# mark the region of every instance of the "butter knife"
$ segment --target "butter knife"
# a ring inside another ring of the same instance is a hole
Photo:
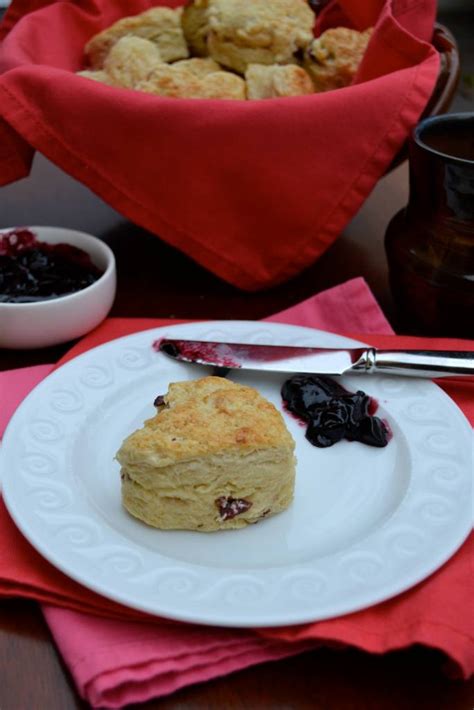
[[[463,351],[385,350],[368,347],[345,349],[338,349],[277,345],[269,345],[205,341],[178,339],[163,339],[158,345],[158,350],[175,360],[226,369],[242,369],[289,373],[316,374],[335,376],[347,374],[382,374],[432,378],[438,377],[474,375],[474,352]]]

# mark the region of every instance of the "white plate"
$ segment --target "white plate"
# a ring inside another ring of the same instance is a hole
[[[217,322],[180,325],[138,333],[91,350],[51,374],[22,402],[7,430],[3,445],[4,494],[7,507],[21,531],[41,554],[69,576],[93,590],[131,607],[178,620],[229,626],[267,626],[291,624],[332,617],[364,608],[393,596],[426,578],[456,551],[470,531],[472,514],[471,486],[472,468],[471,428],[456,405],[432,382],[400,378],[352,376],[342,381],[350,389],[362,388],[379,401],[380,415],[388,420],[395,436],[384,450],[344,441],[326,450],[309,445],[298,422],[282,412],[296,441],[298,460],[295,499],[288,511],[243,530],[211,533],[168,532],[151,529],[128,515],[121,506],[119,468],[114,456],[124,437],[154,414],[153,400],[173,381],[196,378],[209,373],[205,368],[177,363],[152,349],[152,342],[160,336],[343,347],[355,342],[332,334],[280,324],[247,322]],[[279,391],[285,376],[238,372],[230,377],[255,387],[282,411]]]

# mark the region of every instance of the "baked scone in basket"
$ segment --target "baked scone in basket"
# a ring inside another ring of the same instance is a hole
[[[120,19],[91,38],[85,46],[85,57],[88,67],[77,74],[113,86],[175,98],[260,99],[299,96],[346,86],[353,80],[370,38],[370,31],[360,32],[342,27],[326,31],[320,38],[314,39],[315,15],[306,0],[232,0],[189,0],[184,7],[174,9],[159,7]]]
[[[182,29],[181,22],[181,8],[175,9],[165,7],[156,7],[147,11],[130,16],[124,17],[91,38],[85,46],[85,54],[91,67],[95,69],[101,69],[110,50],[119,39],[129,36],[137,36],[152,42],[157,46],[163,61],[173,61],[189,57],[189,53]]]
[[[306,0],[253,0],[246,2],[242,0],[210,0],[208,11],[209,24],[208,45],[209,54],[220,63],[240,73],[244,73],[249,63],[266,64],[285,64],[295,62],[295,56],[308,45],[312,38],[315,17]]]

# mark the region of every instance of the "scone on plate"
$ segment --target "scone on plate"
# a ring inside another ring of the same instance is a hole
[[[305,53],[304,66],[312,78],[316,91],[320,92],[343,87],[349,85],[353,80],[368,44],[372,31],[372,27],[362,32],[344,27],[339,27],[327,30],[311,42]]]
[[[314,14],[305,0],[255,0],[251,2],[244,0],[209,0],[207,15],[209,22],[209,31],[207,41],[210,56],[223,65],[244,75],[249,64],[277,64],[296,63],[295,56],[310,43],[313,36]]]
[[[175,65],[169,65],[163,64],[153,70],[147,79],[136,84],[135,88],[148,93],[175,98],[182,98],[195,99],[199,98],[208,99],[245,99],[246,93],[245,81],[236,75],[228,72],[220,71],[198,74]]]
[[[158,413],[125,440],[117,455],[121,470],[123,504],[132,515],[156,528],[207,531],[240,528],[282,511],[289,506],[293,497],[295,470],[294,443],[279,412],[254,389],[216,377],[206,377],[200,380],[172,383],[167,394],[157,399]]]
[[[247,85],[247,99],[262,99],[303,95],[314,93],[314,88],[311,79],[304,69],[295,65],[272,65],[250,64],[246,72],[245,77]]]
[[[91,38],[85,46],[85,54],[92,69],[102,69],[106,58],[113,45],[121,38],[127,36],[136,36],[151,41],[158,47],[162,60],[166,62],[187,58],[189,53],[181,25],[181,8],[175,9],[164,7],[156,7],[137,15],[123,18],[119,20],[109,27]]]

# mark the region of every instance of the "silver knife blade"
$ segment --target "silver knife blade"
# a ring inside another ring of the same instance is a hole
[[[365,368],[368,348],[344,349],[333,349],[309,347],[235,343],[178,339],[163,339],[159,344],[158,349],[165,354],[179,361],[228,369],[249,369],[266,371],[311,374],[321,374],[333,376],[342,375],[358,365]]]
[[[337,349],[280,345],[269,345],[174,339],[163,339],[154,345],[159,350],[175,359],[190,363],[213,366],[222,369],[248,369],[266,371],[336,376],[348,373],[369,374],[379,374],[431,378],[458,376],[474,377],[474,351],[379,350],[372,347]]]

